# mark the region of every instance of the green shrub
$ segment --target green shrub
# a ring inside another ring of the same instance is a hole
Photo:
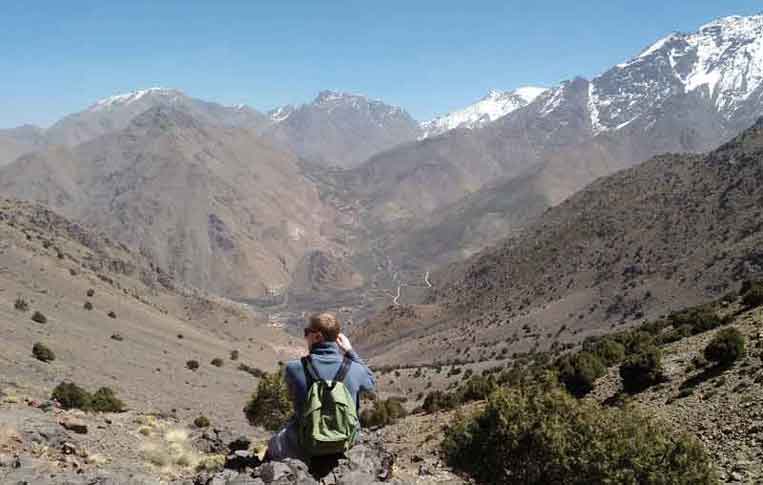
[[[29,310],[29,305],[27,301],[23,298],[18,296],[14,302],[14,308],[17,310],[25,312]]]
[[[637,393],[647,388],[664,380],[664,371],[661,362],[661,353],[655,346],[644,350],[641,352],[630,356],[620,365],[619,372],[623,382],[623,387],[626,392],[631,393]]]
[[[47,317],[39,311],[35,311],[32,316],[31,319],[35,322],[42,324],[46,323],[47,321]]]
[[[612,339],[604,338],[592,348],[591,352],[599,358],[605,366],[611,366],[622,362],[626,355],[626,349],[623,344]]]
[[[87,297],[93,298],[91,297],[93,297],[95,293],[94,289],[90,288],[91,289],[88,289],[86,293]]]
[[[678,328],[684,325],[689,325],[693,334],[699,334],[717,328],[723,324],[723,319],[708,305],[704,305],[687,309],[672,314],[668,317],[674,328]]]
[[[757,307],[763,305],[763,282],[756,282],[751,284],[747,290],[746,290],[742,296],[742,303],[747,307],[752,308]]]
[[[86,301],[83,306],[84,309],[89,311],[93,310],[93,305],[90,301]]]
[[[97,412],[123,412],[125,408],[124,404],[121,400],[117,398],[112,389],[105,387],[101,387],[91,397],[89,405],[86,410]]]
[[[63,382],[54,388],[51,395],[51,399],[58,401],[63,409],[86,409],[89,405],[91,397],[89,393],[72,382]]]
[[[719,331],[704,350],[704,356],[708,361],[715,362],[720,365],[729,365],[745,355],[746,351],[745,340],[742,334],[736,328],[731,327]]]
[[[427,394],[422,405],[422,409],[427,413],[432,413],[453,408],[458,404],[456,396],[453,394],[438,390],[432,391]]]
[[[281,372],[265,374],[258,384],[257,390],[244,408],[244,413],[251,426],[261,426],[270,431],[277,431],[288,421],[292,414],[293,410],[287,387]]]
[[[486,377],[480,376],[473,376],[457,390],[457,399],[459,403],[464,403],[473,401],[484,400],[496,389],[497,385],[494,378],[491,376]]]
[[[195,371],[199,368],[199,362],[196,360],[188,360],[186,363],[186,367],[190,370]]]
[[[600,359],[595,355],[589,352],[582,351],[570,356],[565,356],[558,360],[556,366],[558,373],[559,379],[570,393],[578,397],[582,397],[592,390],[595,380],[602,376],[606,373],[606,368]]]
[[[650,420],[629,408],[605,408],[594,402],[575,399],[554,386],[544,384],[510,390],[502,389],[492,394],[485,409],[470,417],[464,418],[448,429],[443,442],[443,449],[447,462],[454,468],[467,472],[480,483],[528,485],[555,484],[575,485],[606,483],[627,485],[718,484],[712,461],[699,443],[688,435],[671,435],[670,428]]]
[[[210,364],[216,367],[222,367],[223,365],[223,360],[220,358],[213,358]]]
[[[208,418],[207,417],[202,415],[194,419],[194,425],[198,428],[206,428],[210,426],[210,422]]]
[[[235,361],[237,361],[239,358],[239,351],[237,350],[232,350],[230,354],[230,360]]]
[[[381,427],[393,424],[399,419],[406,416],[407,412],[403,406],[401,399],[395,397],[384,400],[378,399],[374,401],[372,409],[364,409],[359,416],[362,427]]]
[[[33,345],[32,353],[34,357],[39,360],[46,363],[55,360],[55,355],[53,351],[42,343],[38,342]]]
[[[107,315],[109,315],[107,316],[113,319],[116,319],[117,317],[116,313],[113,311],[109,311]]]

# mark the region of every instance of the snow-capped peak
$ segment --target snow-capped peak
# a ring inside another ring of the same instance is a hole
[[[112,109],[119,106],[125,106],[140,100],[148,96],[159,96],[174,99],[184,95],[179,90],[159,87],[154,87],[146,89],[112,96],[100,100],[90,107],[88,111],[96,111]]]
[[[465,108],[420,124],[423,132],[420,139],[436,136],[445,132],[458,128],[474,129],[493,121],[529,104],[547,89],[545,88],[527,86],[511,91],[503,91],[491,89],[486,96],[476,103]]]
[[[272,123],[281,123],[299,111],[306,110],[314,110],[327,113],[331,113],[338,109],[344,110],[348,109],[369,114],[380,124],[384,119],[391,117],[407,116],[401,107],[389,105],[379,99],[373,99],[361,94],[329,90],[320,91],[312,102],[303,104],[296,108],[292,105],[286,105],[272,110],[268,113]]]
[[[763,15],[747,16],[731,16],[718,19],[701,26],[695,33],[672,33],[652,44],[637,56],[594,79],[589,88],[589,109],[594,133],[619,129],[660,107],[665,100],[678,95],[695,92],[709,101],[722,116],[730,118],[739,106],[763,86]]]

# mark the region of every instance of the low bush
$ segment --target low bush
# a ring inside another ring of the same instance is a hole
[[[237,350],[232,350],[230,353],[230,360],[235,361],[237,361],[239,358],[239,351]]]
[[[655,346],[644,350],[641,352],[630,356],[620,365],[619,372],[623,382],[623,387],[626,392],[631,393],[636,393],[642,391],[647,388],[664,380],[664,372],[661,361],[661,352]]]
[[[592,390],[595,381],[606,373],[606,368],[601,360],[595,355],[589,352],[582,351],[572,355],[568,355],[561,358],[556,362],[556,367],[560,381],[571,394],[578,397],[582,397]]]
[[[14,307],[16,310],[25,312],[29,310],[29,305],[27,301],[23,298],[19,297],[15,299],[14,303]]]
[[[87,391],[71,382],[62,382],[53,390],[51,398],[59,402],[62,408],[67,409],[83,409],[88,408],[91,396]]]
[[[281,372],[267,374],[259,381],[257,389],[244,409],[244,413],[251,426],[261,426],[270,431],[276,431],[283,427],[292,415],[293,410],[287,387]]]
[[[90,301],[86,301],[83,306],[84,309],[89,311],[93,310],[93,305]]]
[[[117,317],[116,313],[113,311],[109,311],[107,315],[109,315],[107,316],[113,319],[116,319]]]
[[[216,367],[222,367],[223,365],[223,360],[220,358],[213,358],[210,364]]]
[[[444,410],[448,410],[454,408],[458,403],[455,394],[446,392],[439,390],[432,391],[427,394],[422,405],[422,409],[427,413],[432,413]]]
[[[671,314],[668,318],[675,329],[685,325],[689,325],[691,329],[691,333],[694,335],[708,331],[717,328],[723,324],[723,320],[714,310],[710,304],[690,308]]]
[[[194,425],[198,428],[206,428],[210,426],[210,422],[208,418],[207,417],[202,415],[194,419]]]
[[[448,429],[442,446],[447,462],[455,468],[467,472],[480,483],[517,485],[614,483],[626,485],[701,484],[718,484],[712,460],[697,441],[688,435],[672,434],[670,428],[639,414],[630,408],[605,408],[592,401],[575,399],[552,384],[545,383],[533,386],[499,390],[492,394],[485,409],[470,417],[461,419]]]
[[[31,319],[35,322],[42,324],[46,323],[47,321],[47,317],[39,311],[35,311],[32,316]]]
[[[87,410],[98,412],[123,412],[125,408],[124,404],[121,400],[117,398],[112,389],[105,387],[101,387],[92,395],[89,406]]]
[[[606,337],[594,343],[584,344],[583,349],[598,357],[605,366],[610,366],[621,362],[626,357],[626,347],[621,343],[611,338],[606,338]]]
[[[90,288],[91,289],[88,289],[86,293],[87,297],[93,298],[91,297],[93,297],[95,293],[94,289]]]
[[[401,400],[395,397],[384,400],[378,399],[374,401],[372,408],[363,410],[359,416],[362,427],[381,427],[393,424],[399,419],[406,416],[407,412],[403,406]]]
[[[746,352],[745,338],[736,328],[730,327],[719,331],[704,350],[704,355],[707,360],[722,365],[730,365],[740,358],[744,356]]]
[[[188,360],[186,363],[186,367],[190,370],[194,371],[198,369],[199,367],[199,362],[196,360]]]
[[[107,387],[102,387],[92,394],[82,388],[71,382],[62,382],[52,391],[51,398],[59,402],[63,409],[80,409],[85,411],[100,412],[123,412],[125,408],[123,402],[116,397],[113,391]]]
[[[742,302],[746,307],[751,308],[757,307],[763,305],[763,282],[755,282],[750,284],[742,296]]]
[[[33,345],[32,351],[33,355],[36,359],[46,363],[55,360],[55,355],[53,351],[42,343],[38,342]]]

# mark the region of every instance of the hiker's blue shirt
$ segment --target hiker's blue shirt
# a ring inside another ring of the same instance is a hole
[[[375,381],[371,372],[363,361],[354,350],[344,354],[335,343],[324,342],[314,345],[311,349],[310,353],[315,370],[319,377],[325,380],[333,380],[337,373],[346,354],[349,358],[352,362],[345,378],[344,383],[354,399],[357,406],[359,392],[373,392],[375,388]],[[302,408],[306,398],[308,390],[304,368],[300,360],[295,360],[287,363],[285,370],[285,378],[292,397],[296,416],[301,416]]]

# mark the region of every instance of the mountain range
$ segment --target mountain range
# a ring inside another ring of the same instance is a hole
[[[548,89],[524,88],[505,92],[491,91],[486,98],[467,108],[420,125],[402,109],[361,95],[324,90],[311,102],[298,107],[286,106],[264,114],[246,106],[225,106],[192,98],[175,89],[153,88],[106,98],[44,130],[27,126],[0,133],[0,188],[4,194],[43,202],[66,215],[103,228],[115,238],[150,255],[187,283],[242,299],[284,294],[292,285],[315,292],[353,291],[375,304],[389,303],[400,287],[423,284],[423,275],[443,264],[468,257],[523,230],[556,205],[597,179],[664,152],[706,152],[733,137],[763,113],[763,16],[720,18],[689,34],[672,33],[635,56],[592,79],[575,78]]]

